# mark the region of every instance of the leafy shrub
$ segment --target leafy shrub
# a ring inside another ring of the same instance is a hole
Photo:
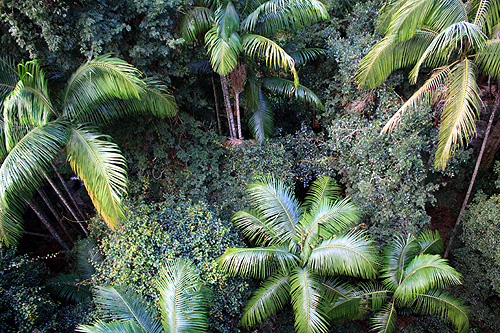
[[[212,331],[228,331],[237,326],[242,307],[250,293],[246,280],[228,278],[217,269],[216,258],[224,252],[226,248],[241,245],[242,241],[238,234],[233,230],[228,222],[215,217],[206,204],[170,199],[158,204],[129,204],[128,219],[119,230],[111,233],[101,224],[102,229],[96,228],[92,231],[93,237],[100,240],[99,247],[105,259],[102,263],[97,265],[93,283],[99,285],[127,285],[151,301],[157,299],[157,292],[154,283],[159,269],[168,261],[181,256],[193,261],[200,271],[201,278],[215,292],[210,313],[210,326]]]

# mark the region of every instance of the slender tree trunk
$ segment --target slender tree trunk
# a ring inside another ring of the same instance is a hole
[[[37,191],[40,196],[55,218],[56,219],[68,238],[73,244],[74,240],[64,224],[63,224],[59,215],[53,206],[53,205],[43,190],[39,189]]]
[[[236,115],[236,119],[238,135],[238,139],[243,139],[242,135],[241,122],[240,114],[239,95],[240,95],[239,93],[235,93],[234,95],[235,105]]]
[[[63,249],[68,251],[70,249],[69,248],[55,229],[54,229],[45,215],[39,208],[34,201],[31,201],[25,200],[28,205],[35,213],[38,217],[42,223],[48,230],[56,240],[63,248]]]
[[[236,129],[235,127],[233,114],[231,105],[230,100],[229,88],[227,75],[221,75],[221,85],[224,99],[224,103],[226,111],[230,133],[230,137],[233,138],[237,138]]]
[[[211,78],[213,90],[215,107],[217,120],[218,129],[219,135],[222,135],[221,123],[220,116],[219,102],[218,101],[217,92],[214,77],[212,74]]]
[[[65,198],[60,191],[52,181],[47,175],[48,174],[43,173],[46,179],[57,194],[60,199],[66,207],[76,222],[78,222],[80,226],[84,232],[87,237],[88,233],[85,228],[81,223],[75,212],[71,207]]]
[[[68,196],[78,212],[80,216],[81,220],[85,220],[85,216],[79,208],[79,206],[76,202],[70,191],[66,182],[58,170],[56,166],[52,163],[51,162],[52,167],[63,186]]]
[[[497,94],[494,106],[490,116],[485,135],[478,158],[477,159],[474,171],[471,179],[470,184],[458,217],[450,237],[446,250],[444,254],[444,258],[448,257],[452,244],[456,236],[459,227],[461,223],[461,220],[466,208],[469,199],[471,195],[475,180],[478,172],[488,139],[489,135],[495,115],[500,109],[500,91],[497,91]]]

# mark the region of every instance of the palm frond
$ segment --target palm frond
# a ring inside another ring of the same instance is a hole
[[[252,210],[243,210],[234,214],[231,220],[234,224],[241,232],[244,237],[259,246],[274,245],[283,245],[287,243],[286,235],[280,235],[284,231],[277,228],[260,214],[256,211]]]
[[[235,31],[239,29],[239,16],[232,2],[230,1],[224,6],[219,6],[215,12],[215,26],[217,30],[217,35],[221,37],[224,41],[228,42],[231,37]]]
[[[72,168],[78,176],[83,182],[96,209],[102,216],[110,228],[114,229],[119,226],[119,221],[123,216],[124,210],[122,200],[126,193],[127,177],[126,179],[125,160],[117,145],[107,140],[107,137],[88,128],[81,126],[76,127],[71,127],[71,132],[70,139],[66,147],[67,155],[69,161]]]
[[[93,325],[80,325],[76,328],[76,332],[91,333],[148,333],[133,321],[129,322],[115,321],[107,323],[99,321]]]
[[[435,31],[439,32],[451,25],[458,22],[463,21],[469,21],[470,14],[469,7],[461,0],[444,0],[436,2],[431,14],[425,22],[425,24]]]
[[[299,84],[297,85],[293,82],[285,79],[279,78],[272,78],[268,77],[262,79],[262,83],[265,88],[271,92],[285,96],[289,98],[294,98],[298,100],[306,103],[321,110],[324,110],[324,106],[318,96],[312,92],[309,88]]]
[[[466,333],[469,329],[469,322],[467,314],[468,310],[459,299],[453,297],[444,292],[435,290],[431,290],[418,296],[415,305],[415,310],[419,313],[429,315],[436,315],[451,322],[457,329],[461,333]]]
[[[299,258],[288,250],[288,248],[272,246],[263,248],[230,248],[226,250],[222,256],[216,259],[222,271],[231,276],[239,275],[245,277],[264,279],[277,272],[285,274],[298,265]]]
[[[81,280],[81,275],[77,273],[70,274],[61,274],[47,281],[47,289],[54,295],[64,300],[72,302],[81,302],[92,296],[90,285],[89,281]]]
[[[466,47],[478,50],[482,48],[486,40],[486,36],[477,25],[463,21],[451,25],[444,30],[437,36],[433,40],[422,55],[410,73],[409,77],[410,83],[414,84],[417,80],[420,69],[423,64],[431,67],[441,66],[449,60],[451,56],[455,51],[464,49]]]
[[[397,317],[397,313],[394,302],[392,302],[385,305],[371,320],[371,327],[375,332],[380,333],[389,333],[394,331],[396,327]]]
[[[491,2],[495,2],[496,1],[486,0],[482,0],[478,2],[477,8],[475,11],[475,15],[474,24],[479,26],[480,27],[481,27],[485,24]]]
[[[356,72],[356,79],[360,88],[374,88],[378,86],[387,79],[387,78],[394,70],[406,67],[415,64],[425,51],[436,35],[434,32],[420,30],[410,39],[404,42],[398,41],[397,36],[393,34],[388,35],[376,44],[372,48],[365,57],[362,58]]]
[[[284,239],[289,240],[295,235],[299,236],[298,223],[302,215],[300,204],[289,188],[288,188],[279,180],[269,177],[261,181],[250,184],[247,189],[247,193],[251,204],[256,210],[260,212],[267,221],[272,224],[274,229],[279,231]]]
[[[196,39],[197,36],[209,30],[213,26],[214,22],[214,12],[208,8],[204,7],[194,7],[186,14],[184,16],[179,29],[179,33],[186,42],[189,42]]]
[[[214,72],[210,62],[207,60],[202,60],[190,63],[187,67],[189,69],[193,72],[197,74],[213,74]]]
[[[376,276],[378,272],[378,252],[372,243],[363,232],[358,231],[325,240],[312,250],[307,266],[321,274],[335,274],[367,278],[372,278]]]
[[[97,305],[104,313],[104,317],[110,320],[128,321],[132,322],[141,328],[144,332],[153,333],[160,333],[162,330],[160,321],[154,318],[147,304],[133,291],[114,287],[104,287],[100,286],[96,288],[96,296],[94,300]]]
[[[167,263],[161,271],[158,283],[158,289],[161,296],[159,302],[161,313],[163,328],[165,332],[206,332],[208,328],[208,319],[207,314],[209,309],[207,300],[205,298],[206,293],[199,277],[199,275],[192,263],[182,259],[179,259],[174,262]]]
[[[120,59],[112,57],[109,53],[95,58],[91,60],[79,67],[69,80],[63,96],[63,116],[71,120],[82,119],[85,113],[92,111],[92,106],[99,102],[114,98],[125,99],[140,98],[140,95],[145,85],[140,77],[140,73],[135,67]]]
[[[264,59],[267,66],[271,66],[276,68],[280,68],[284,70],[288,70],[294,75],[294,85],[298,86],[298,76],[295,67],[294,59],[280,46],[272,40],[262,36],[253,34],[245,34],[242,39],[243,49],[247,55],[253,58],[257,58],[260,57]]]
[[[4,160],[8,153],[7,148],[6,136],[4,123],[3,118],[3,114],[4,113],[0,112],[0,165]]]
[[[253,87],[249,84],[246,85],[245,94],[249,109],[250,116],[249,114],[248,124],[254,138],[260,142],[271,136],[274,128],[274,115],[270,103],[267,98],[263,93],[260,85]]]
[[[480,26],[485,32],[490,33],[493,29],[493,27],[499,23],[500,19],[500,4],[495,0],[478,0],[474,1],[470,1],[468,4],[469,12],[469,18],[474,19],[474,23]]]
[[[460,279],[461,275],[455,269],[448,265],[447,261],[438,255],[433,255],[426,254],[416,256],[407,266],[403,273],[403,277],[398,287],[394,292],[394,296],[404,304],[407,304],[415,299],[419,294],[423,294],[432,288],[444,288],[451,285],[457,285],[461,283]]]
[[[391,241],[393,242],[385,248],[383,260],[384,264],[381,277],[385,279],[384,284],[393,291],[398,287],[401,282],[404,269],[420,251],[420,246],[416,238],[410,234],[405,235],[399,234]]]
[[[20,77],[18,72],[16,69],[16,65],[14,61],[11,57],[7,56],[0,56],[0,104],[2,103],[4,98],[15,89]]]
[[[392,295],[392,291],[389,290],[378,283],[368,282],[361,282],[356,285],[357,288],[355,292],[356,297],[362,298],[366,303],[370,309],[375,310],[380,310],[386,300]]]
[[[446,79],[452,68],[457,62],[453,62],[453,63],[435,70],[427,81],[404,103],[385,125],[381,131],[381,134],[392,132],[399,124],[408,110],[414,109],[423,101],[427,100],[431,102],[437,98],[445,83]]]
[[[475,59],[478,68],[483,72],[491,75],[496,78],[500,78],[500,38],[497,39],[489,40],[485,42],[484,46],[478,53]]]
[[[326,54],[326,50],[325,49],[317,48],[305,48],[307,49],[302,49],[294,51],[286,52],[294,59],[295,65],[295,66],[299,66],[305,64],[318,58],[321,56]]]
[[[421,248],[420,253],[423,254],[441,254],[444,249],[443,241],[441,238],[438,230],[433,231],[429,229],[429,231],[422,233],[418,236],[417,240]]]
[[[280,30],[286,29],[290,29],[294,30],[304,25],[323,20],[328,20],[329,16],[325,6],[320,1],[314,0],[270,0],[263,3],[247,16],[241,25],[243,31],[248,32],[257,31],[266,35],[271,35]]]
[[[313,181],[306,195],[303,205],[303,210],[309,212],[320,206],[322,202],[331,202],[335,201],[339,198],[340,192],[340,188],[331,177],[324,176],[320,176],[317,180]]]
[[[227,75],[237,66],[240,53],[243,52],[242,41],[239,35],[234,31],[226,41],[218,34],[216,26],[214,27],[208,31],[205,36],[205,43],[207,47],[207,52],[210,58],[210,61],[214,71],[221,75]]]
[[[291,272],[290,279],[291,301],[295,314],[295,328],[298,333],[309,332],[328,332],[328,317],[327,308],[321,300],[322,296],[322,287],[319,281],[319,275],[315,274],[304,268],[297,267]]]
[[[354,293],[355,289],[352,285],[336,278],[331,278],[321,283],[323,288],[323,298],[328,299],[329,303],[327,306],[328,310],[328,318],[337,320],[349,318],[350,319],[354,319],[364,312],[361,303],[362,299]]]
[[[446,166],[447,162],[450,156],[458,146],[464,145],[475,133],[475,121],[479,113],[481,102],[479,89],[476,80],[474,63],[466,58],[459,64],[453,68],[452,72],[448,76],[449,80],[446,84],[448,88],[446,94],[447,99],[441,117],[441,123],[438,138],[438,147],[435,157],[435,168],[443,170]]]
[[[255,292],[247,303],[245,307],[241,321],[242,326],[249,327],[262,323],[266,318],[274,314],[283,308],[290,298],[289,274],[284,274],[278,273],[267,278]]]
[[[7,196],[0,201],[0,242],[4,244],[7,247],[16,245],[21,237],[24,225],[23,215],[26,204],[22,195],[13,195],[7,192]]]

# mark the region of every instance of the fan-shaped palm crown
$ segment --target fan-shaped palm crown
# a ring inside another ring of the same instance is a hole
[[[358,219],[358,211],[355,205],[347,199],[338,199],[339,190],[328,177],[322,177],[312,184],[304,203],[301,205],[290,191],[281,182],[271,178],[249,185],[248,192],[253,209],[241,211],[235,214],[232,220],[247,238],[258,246],[254,248],[237,248],[229,249],[218,259],[221,269],[232,275],[239,275],[265,280],[246,306],[242,320],[243,326],[251,326],[261,322],[270,315],[279,311],[290,299],[295,313],[295,326],[298,332],[326,332],[331,307],[336,301],[339,295],[331,292],[334,288],[329,288],[323,283],[325,275],[342,275],[366,278],[376,277],[377,271],[377,251],[364,233],[354,228],[349,230]]]
[[[444,100],[444,106],[441,116],[441,123],[438,138],[438,147],[435,158],[435,168],[444,169],[451,154],[459,147],[464,145],[475,134],[475,124],[481,105],[480,92],[475,79],[480,72],[500,78],[500,0],[473,0],[469,1],[453,0],[440,1],[432,0],[394,0],[388,2],[381,10],[378,27],[385,35],[360,62],[357,77],[360,87],[373,88],[381,84],[393,70],[410,66],[414,66],[410,74],[410,82],[415,83],[422,67],[434,68],[430,77],[403,105],[384,127],[383,132],[391,131],[401,120],[404,114],[424,100],[435,101],[440,99]]]
[[[126,191],[125,161],[117,145],[110,141],[109,137],[100,133],[93,125],[101,125],[119,117],[149,112],[159,116],[172,116],[177,108],[174,99],[159,82],[141,78],[140,72],[130,64],[109,55],[103,55],[85,63],[72,75],[61,94],[54,98],[49,93],[48,84],[43,71],[37,61],[30,61],[16,66],[7,58],[0,58],[0,102],[3,108],[0,118],[0,238],[6,246],[16,244],[22,233],[22,218],[25,202],[40,185],[51,164],[57,159],[63,149],[72,168],[85,185],[94,205],[111,228],[117,227],[123,212],[122,199]]]
[[[368,296],[373,307],[378,311],[372,320],[372,327],[377,332],[389,333],[395,330],[397,319],[397,308],[404,308],[420,314],[435,315],[450,321],[461,332],[468,332],[468,324],[467,310],[460,301],[440,290],[448,286],[460,284],[460,274],[438,255],[443,251],[443,243],[438,232],[429,231],[417,237],[410,235],[400,235],[395,238],[392,245],[388,246],[384,252],[382,271],[383,285],[364,284],[357,296],[363,298]]]
[[[112,287],[99,287],[96,292],[96,303],[106,315],[106,319],[113,320],[107,323],[100,321],[93,325],[82,325],[77,328],[78,332],[94,333],[117,332],[157,333],[166,332],[174,333],[193,332],[208,332],[208,303],[207,298],[211,292],[200,282],[197,271],[191,263],[182,259],[178,259],[174,262],[168,263],[165,268],[161,270],[160,277],[157,284],[160,295],[159,301],[161,321],[138,295],[130,290]]]

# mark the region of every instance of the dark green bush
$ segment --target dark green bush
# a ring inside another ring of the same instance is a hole
[[[123,228],[111,233],[101,222],[101,228],[95,228],[91,234],[99,241],[99,248],[104,256],[104,261],[97,265],[93,283],[97,285],[109,284],[114,285],[126,284],[152,302],[158,297],[154,283],[159,268],[167,261],[181,256],[191,260],[200,270],[202,280],[213,290],[214,294],[210,315],[210,326],[212,331],[231,332],[238,324],[242,307],[250,293],[247,282],[243,279],[229,278],[218,270],[216,260],[228,247],[242,246],[242,240],[232,228],[230,223],[216,217],[206,204],[182,200],[169,200],[156,204],[129,204],[128,220],[123,223]]]

